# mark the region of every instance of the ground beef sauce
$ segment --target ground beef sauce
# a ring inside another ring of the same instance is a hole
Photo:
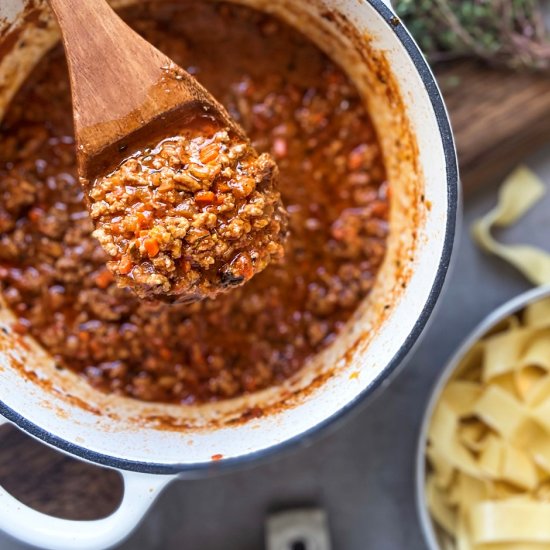
[[[229,110],[242,125],[258,151],[272,154],[279,166],[281,195],[290,217],[284,260],[270,265],[242,287],[213,299],[191,304],[155,304],[138,300],[129,289],[118,289],[106,264],[109,258],[92,234],[93,228],[76,175],[69,88],[63,55],[60,48],[48,55],[15,100],[1,129],[0,168],[0,279],[4,294],[19,319],[14,329],[34,335],[61,365],[79,372],[96,388],[145,400],[192,403],[223,399],[275,385],[298,371],[306,360],[331,342],[369,290],[383,258],[388,227],[388,193],[381,155],[373,127],[356,91],[344,73],[303,36],[274,19],[243,7],[196,2],[178,2],[177,8],[155,4],[154,12],[139,7],[128,18],[134,27],[181,66],[193,73]]]
[[[213,129],[208,133],[193,128],[174,137],[164,139],[155,146],[135,153],[112,172],[89,183],[85,180],[91,216],[97,229],[93,233],[111,259],[107,263],[119,286],[131,288],[141,299],[156,299],[172,302],[189,302],[210,298],[243,284],[273,261],[281,260],[284,252],[283,243],[287,234],[287,214],[283,207],[278,186],[278,168],[268,153],[258,155],[247,140],[232,135],[225,129]]]

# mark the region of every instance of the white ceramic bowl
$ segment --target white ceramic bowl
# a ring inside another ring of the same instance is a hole
[[[431,70],[405,28],[384,0],[238,0],[273,14],[302,30],[348,72],[365,99],[380,138],[392,191],[388,252],[373,290],[333,344],[282,386],[223,403],[184,407],[143,403],[123,397],[100,394],[71,372],[57,371],[51,358],[30,338],[17,339],[9,332],[14,318],[4,305],[0,313],[0,346],[0,415],[26,432],[67,454],[121,471],[125,481],[125,497],[119,509],[109,518],[93,522],[71,522],[48,517],[24,506],[0,489],[0,528],[25,541],[50,548],[104,548],[119,541],[132,530],[163,487],[176,477],[248,462],[294,444],[336,420],[380,386],[396,368],[420,336],[439,296],[449,264],[457,216],[458,180],[455,151],[447,114]],[[0,3],[0,21],[6,21],[0,35],[0,117],[22,81],[59,37],[45,0],[5,0]],[[251,407],[260,407],[265,413],[259,418],[248,418]],[[118,0],[113,5],[128,5],[132,0]],[[168,423],[172,429],[160,429]]]
[[[433,413],[442,392],[455,370],[472,347],[476,343],[506,318],[520,312],[529,305],[550,296],[550,286],[543,286],[526,292],[509,301],[490,314],[476,327],[455,352],[439,377],[432,391],[421,426],[417,450],[416,463],[416,497],[417,509],[423,533],[428,546],[430,550],[440,550],[444,547],[439,541],[437,532],[429,512],[426,497],[426,448],[429,428]]]

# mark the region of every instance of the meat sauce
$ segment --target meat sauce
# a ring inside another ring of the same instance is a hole
[[[14,328],[19,332],[32,334],[54,357],[60,368],[74,369],[98,389],[144,400],[177,403],[196,403],[230,398],[278,384],[298,371],[309,358],[331,343],[372,286],[385,253],[388,224],[388,190],[385,171],[375,131],[356,89],[344,73],[304,36],[275,19],[244,7],[221,4],[181,1],[174,5],[157,3],[125,12],[125,17],[137,31],[192,74],[223,103],[247,133],[258,153],[271,153],[280,170],[279,190],[289,214],[289,233],[282,262],[273,263],[243,286],[225,295],[193,304],[166,304],[141,302],[130,290],[118,288],[105,264],[109,258],[92,234],[93,227],[76,174],[69,86],[62,49],[53,50],[39,65],[12,104],[0,130],[0,278],[4,296],[19,319]]]
[[[110,257],[107,266],[113,274],[119,287],[129,287],[142,299],[187,303],[216,296],[243,284],[273,261],[281,260],[284,252],[283,243],[287,233],[287,214],[282,204],[278,186],[278,170],[274,161],[266,152],[258,156],[246,139],[233,136],[225,129],[208,131],[192,129],[171,137],[167,137],[155,146],[138,151],[110,173],[91,182],[83,179],[90,207],[90,213],[96,228],[93,234]]]

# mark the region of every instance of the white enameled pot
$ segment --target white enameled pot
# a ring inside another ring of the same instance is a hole
[[[125,480],[125,496],[118,510],[108,518],[87,523],[52,518],[25,507],[0,488],[0,528],[25,542],[56,550],[105,548],[115,544],[132,531],[161,490],[173,479],[244,463],[272,453],[304,439],[335,420],[374,391],[392,373],[418,339],[436,303],[448,269],[455,230],[458,196],[458,179],[455,152],[447,115],[432,73],[410,36],[385,0],[237,0],[277,16],[303,31],[347,71],[364,97],[379,134],[392,191],[388,253],[373,290],[333,344],[284,385],[228,402],[198,406],[175,406],[141,403],[131,399],[98,393],[71,372],[56,370],[52,359],[30,338],[15,337],[11,331],[13,316],[0,299],[0,414],[8,421],[47,444],[78,458],[120,470]],[[0,0],[0,118],[25,77],[60,37],[44,0]],[[141,0],[112,0],[115,7]],[[261,409],[262,416],[249,413]]]

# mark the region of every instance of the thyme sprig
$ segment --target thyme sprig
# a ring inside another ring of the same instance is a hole
[[[395,0],[394,4],[397,12],[409,28],[423,49],[433,62],[463,57],[478,57],[492,64],[504,65],[514,68],[525,68],[535,70],[550,70],[550,34],[545,24],[543,9],[545,0]]]

